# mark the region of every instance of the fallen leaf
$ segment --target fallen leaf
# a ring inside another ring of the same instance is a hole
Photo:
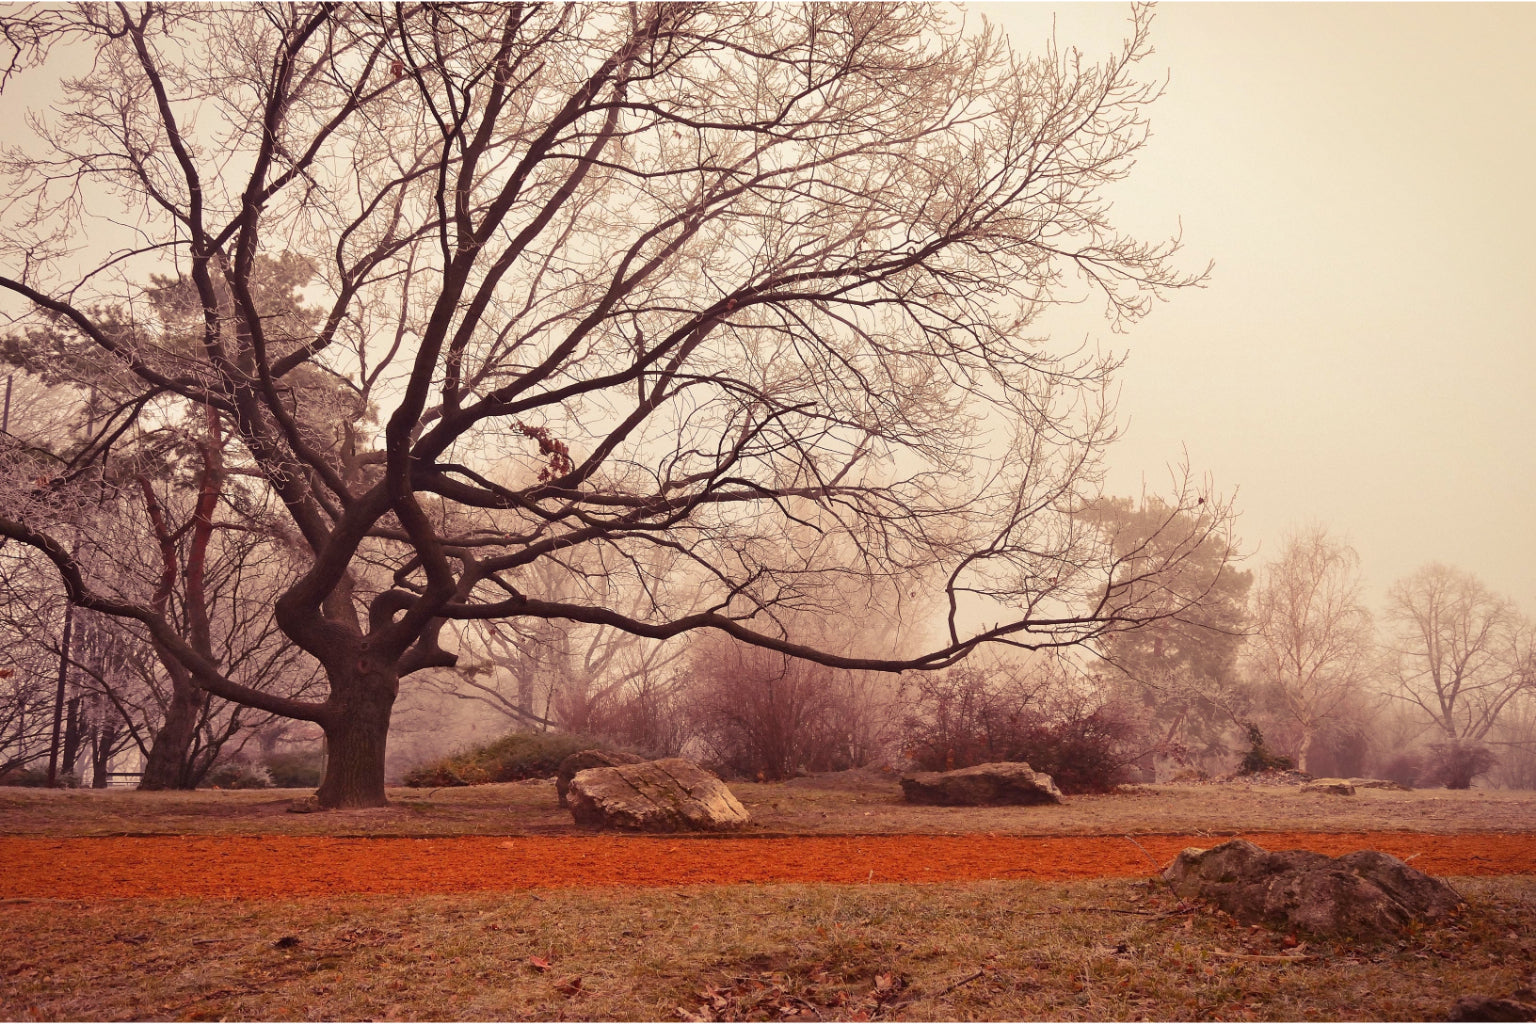
[[[548,959],[536,956],[529,956],[528,961],[532,967],[541,972],[548,971],[551,965]]]

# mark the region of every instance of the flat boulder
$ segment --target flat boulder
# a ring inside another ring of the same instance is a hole
[[[1390,780],[1366,778],[1349,778],[1348,782],[1357,789],[1376,789],[1398,791],[1411,791],[1413,788]]]
[[[1536,1004],[1512,998],[1493,997],[1475,995],[1458,998],[1447,1019],[1452,1022],[1536,1022]]]
[[[608,751],[594,748],[573,753],[562,760],[556,773],[556,785],[558,806],[564,808],[568,807],[568,791],[572,780],[576,774],[587,769],[601,767],[614,767],[622,765],[641,763],[644,759],[636,755],[619,751]]]
[[[1026,762],[995,762],[944,772],[920,772],[903,775],[899,780],[906,801],[910,803],[951,806],[1024,805],[1057,804],[1061,802],[1061,794],[1050,776],[1033,770]]]
[[[1300,789],[1302,793],[1312,792],[1346,796],[1355,796],[1355,786],[1348,780],[1337,778],[1319,778],[1303,784]]]
[[[726,831],[740,829],[750,821],[747,811],[720,779],[693,763],[677,758],[582,770],[574,774],[566,795],[575,823],[645,832]]]
[[[1208,850],[1187,848],[1164,870],[1163,877],[1180,897],[1208,899],[1238,920],[1319,937],[1340,935],[1371,939],[1398,937],[1414,925],[1439,923],[1459,913],[1464,905],[1459,895],[1444,881],[1421,873],[1395,857],[1373,850],[1360,850],[1335,858],[1307,850],[1269,851],[1240,838]]]

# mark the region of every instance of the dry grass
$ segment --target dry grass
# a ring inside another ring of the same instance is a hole
[[[1294,787],[1230,785],[1145,786],[1106,796],[1076,796],[1055,807],[946,808],[905,805],[895,780],[865,773],[775,784],[732,784],[753,816],[756,834],[935,834],[989,832],[1008,834],[1234,833],[1260,831],[1530,831],[1536,821],[1536,791],[1359,790],[1354,798],[1302,793]],[[0,835],[226,834],[357,835],[539,835],[584,833],[556,803],[553,784],[539,782],[442,789],[392,789],[389,808],[316,814],[289,814],[286,808],[306,791],[280,790],[137,793],[132,791],[58,791],[0,788]]]
[[[1280,937],[1241,928],[1220,915],[1189,911],[1146,882],[1109,881],[1047,886],[1017,882],[930,886],[772,886],[535,895],[293,901],[24,902],[7,905],[0,922],[0,1019],[679,1019],[1434,1020],[1461,994],[1507,994],[1532,982],[1536,956],[1525,937],[1536,933],[1536,878],[1457,879],[1474,909],[1460,924],[1383,946],[1330,945],[1286,950]]]
[[[1536,984],[1536,877],[1456,879],[1473,910],[1458,924],[1383,946],[1284,947],[1282,937],[1238,927],[1225,917],[1176,904],[1158,884],[1110,880],[1056,885],[1011,881],[932,885],[788,885],[289,900],[6,901],[0,916],[0,1019],[983,1019],[1386,1020],[1442,1019],[1460,994],[1506,995]],[[966,809],[905,806],[890,778],[842,777],[734,787],[754,814],[757,833],[953,833],[1108,834],[1290,830],[1529,831],[1536,816],[1536,793],[1361,791],[1354,799],[1305,794],[1282,787],[1149,786],[1113,796],[1071,798],[1062,807]],[[63,836],[121,834],[490,835],[580,833],[555,806],[552,786],[508,784],[469,789],[392,791],[389,809],[302,815],[285,813],[297,791],[160,793],[0,790],[0,833]]]

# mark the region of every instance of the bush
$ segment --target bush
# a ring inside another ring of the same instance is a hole
[[[1497,763],[1497,758],[1485,747],[1475,744],[1468,744],[1452,741],[1445,743],[1432,744],[1430,748],[1431,754],[1426,765],[1426,774],[1435,783],[1449,789],[1462,790],[1469,789],[1476,778],[1490,771]]]
[[[218,763],[208,773],[203,781],[204,786],[219,789],[232,789],[236,790],[270,788],[272,781],[265,766],[254,764],[244,761],[231,760]]]
[[[319,750],[306,751],[295,751],[274,755],[266,760],[265,765],[272,786],[280,788],[306,788],[317,787],[321,782],[323,771],[323,760]]]
[[[1257,725],[1250,722],[1246,725],[1249,748],[1238,768],[1239,774],[1249,775],[1275,770],[1288,771],[1294,769],[1294,764],[1290,758],[1271,752],[1267,747],[1262,732]]]
[[[32,768],[18,768],[0,775],[0,786],[33,787],[47,787],[47,774],[44,770]]]
[[[1001,672],[995,680],[977,669],[968,668],[919,680],[917,697],[906,723],[907,754],[917,766],[926,770],[941,771],[994,761],[1027,762],[1034,770],[1047,773],[1064,794],[1103,793],[1124,781],[1137,753],[1129,748],[1136,731],[1133,720],[1116,705],[1093,701],[1057,678],[1011,678]]]
[[[1053,721],[1039,718],[1025,727],[1018,741],[1018,759],[1028,762],[1035,770],[1049,774],[1064,794],[1105,793],[1124,781],[1128,760],[1124,746],[1135,734],[1134,723],[1111,706],[1101,706],[1089,711],[1082,710]]]
[[[689,719],[708,765],[726,777],[780,782],[803,772],[837,771],[853,767],[860,744],[854,742],[856,710],[847,698],[848,674],[725,638],[711,637],[697,642],[691,650]]]
[[[438,759],[416,767],[406,773],[402,781],[405,786],[418,788],[473,785],[554,776],[564,758],[581,750],[602,746],[600,742],[589,737],[564,733],[523,733],[510,734],[490,743]]]
[[[1422,755],[1416,751],[1406,751],[1397,754],[1381,764],[1377,773],[1382,778],[1410,788],[1417,787],[1425,774]]]

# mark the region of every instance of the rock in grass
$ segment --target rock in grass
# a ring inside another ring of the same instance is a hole
[[[1527,1022],[1536,1021],[1536,1005],[1511,998],[1479,996],[1463,996],[1456,1001],[1448,1018],[1451,1022]]]
[[[693,763],[678,757],[629,765],[591,768],[575,773],[567,793],[572,816],[577,823],[647,832],[726,831],[738,829],[749,823],[749,814],[721,780]]]
[[[1389,780],[1362,778],[1351,778],[1346,780],[1357,789],[1378,789],[1398,791],[1412,791],[1412,787]]]
[[[569,806],[568,793],[571,781],[577,773],[591,768],[604,767],[616,767],[622,765],[641,763],[644,759],[628,752],[588,749],[571,754],[561,761],[557,771],[556,783],[558,806],[564,808]]]
[[[1355,786],[1347,780],[1336,778],[1320,778],[1302,785],[1301,793],[1313,792],[1346,796],[1355,796]]]
[[[910,803],[952,806],[1020,805],[1056,804],[1061,802],[1061,794],[1050,775],[1035,771],[1025,762],[996,762],[945,772],[921,772],[904,775],[900,780],[905,800]]]
[[[1342,935],[1371,939],[1397,937],[1415,925],[1438,923],[1461,912],[1463,901],[1446,882],[1419,872],[1397,858],[1372,850],[1359,850],[1337,858],[1306,850],[1270,852],[1239,838],[1209,850],[1185,849],[1162,873],[1178,896],[1208,899],[1239,920],[1319,937]]]

